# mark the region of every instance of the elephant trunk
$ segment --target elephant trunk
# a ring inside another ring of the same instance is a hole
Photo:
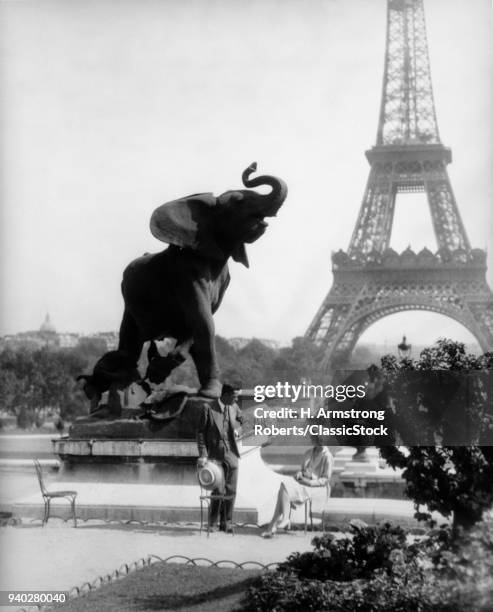
[[[265,199],[262,205],[262,211],[265,216],[275,216],[277,212],[283,203],[287,196],[287,186],[284,181],[274,176],[268,175],[263,175],[250,179],[250,175],[257,170],[257,163],[253,162],[250,166],[245,169],[242,175],[242,180],[244,185],[249,188],[264,185],[268,185],[272,187],[272,191],[264,196]]]

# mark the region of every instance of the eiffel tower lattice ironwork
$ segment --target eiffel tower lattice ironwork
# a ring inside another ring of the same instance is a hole
[[[390,314],[406,310],[426,310],[444,314],[461,323],[475,336],[484,351],[493,350],[493,294],[486,281],[486,254],[484,250],[471,248],[454,196],[447,171],[447,164],[451,162],[451,150],[441,143],[437,124],[430,72],[423,0],[388,0],[386,48],[383,89],[376,145],[365,153],[371,169],[357,221],[347,253],[341,250],[332,255],[333,285],[306,332],[307,337],[325,346],[325,366],[328,371],[346,361],[360,336],[375,321]],[[399,192],[426,192],[438,247],[436,254],[425,248],[416,254],[409,248],[399,255],[389,247],[396,197]]]

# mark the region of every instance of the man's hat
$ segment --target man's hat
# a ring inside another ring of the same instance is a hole
[[[224,492],[225,477],[224,476],[224,470],[221,464],[212,460],[208,460],[206,464],[198,469],[197,475],[200,484],[204,489],[209,490],[217,489]]]
[[[241,389],[241,385],[234,385],[226,383],[224,383],[222,387],[222,394],[229,393],[233,393]]]

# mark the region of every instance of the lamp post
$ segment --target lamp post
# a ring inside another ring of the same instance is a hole
[[[401,360],[407,359],[410,357],[411,353],[412,345],[408,343],[407,343],[405,334],[403,337],[402,342],[397,345],[398,351],[399,356]]]
[[[366,399],[372,400],[374,396],[377,391],[378,383],[377,377],[378,373],[378,367],[372,364],[366,371],[368,380],[365,384],[367,392]],[[356,451],[352,458],[353,462],[367,463],[371,462],[371,458],[367,455],[367,451],[368,445],[362,446],[356,446]]]

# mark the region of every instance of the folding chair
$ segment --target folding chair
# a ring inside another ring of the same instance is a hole
[[[214,491],[225,489],[224,467],[215,461],[211,461],[197,471],[198,482],[200,486],[200,533],[202,532],[204,523],[204,506],[207,506],[207,535],[209,538],[210,532],[210,515],[212,502],[216,501],[219,503],[218,514],[221,516],[222,507],[225,502],[234,500],[234,495],[224,493],[215,493]],[[232,533],[234,536],[234,522],[232,522]]]
[[[321,517],[322,531],[324,531],[325,519],[325,515],[329,499],[330,499],[331,489],[330,481],[329,480],[325,486],[325,494],[323,503],[320,514]],[[308,503],[311,528],[313,531],[313,499],[306,500]],[[305,517],[306,515],[306,506],[305,508]],[[306,517],[305,519],[305,526],[306,524]]]
[[[50,513],[50,504],[52,499],[57,498],[64,498],[68,500],[71,506],[73,519],[74,523],[74,527],[77,527],[77,522],[75,504],[75,500],[77,495],[77,491],[62,490],[52,491],[48,491],[45,486],[41,464],[36,458],[33,461],[38,479],[44,503],[44,514],[42,524],[43,527],[48,521]]]
[[[210,515],[211,505],[212,501],[219,501],[219,507],[218,512],[220,516],[222,505],[225,501],[232,500],[234,496],[230,495],[222,494],[212,494],[214,493],[205,494],[201,486],[200,505],[200,533],[202,532],[204,523],[204,504],[207,508],[207,538],[210,534]],[[231,525],[232,529],[233,536],[235,532],[234,527],[234,521]]]

